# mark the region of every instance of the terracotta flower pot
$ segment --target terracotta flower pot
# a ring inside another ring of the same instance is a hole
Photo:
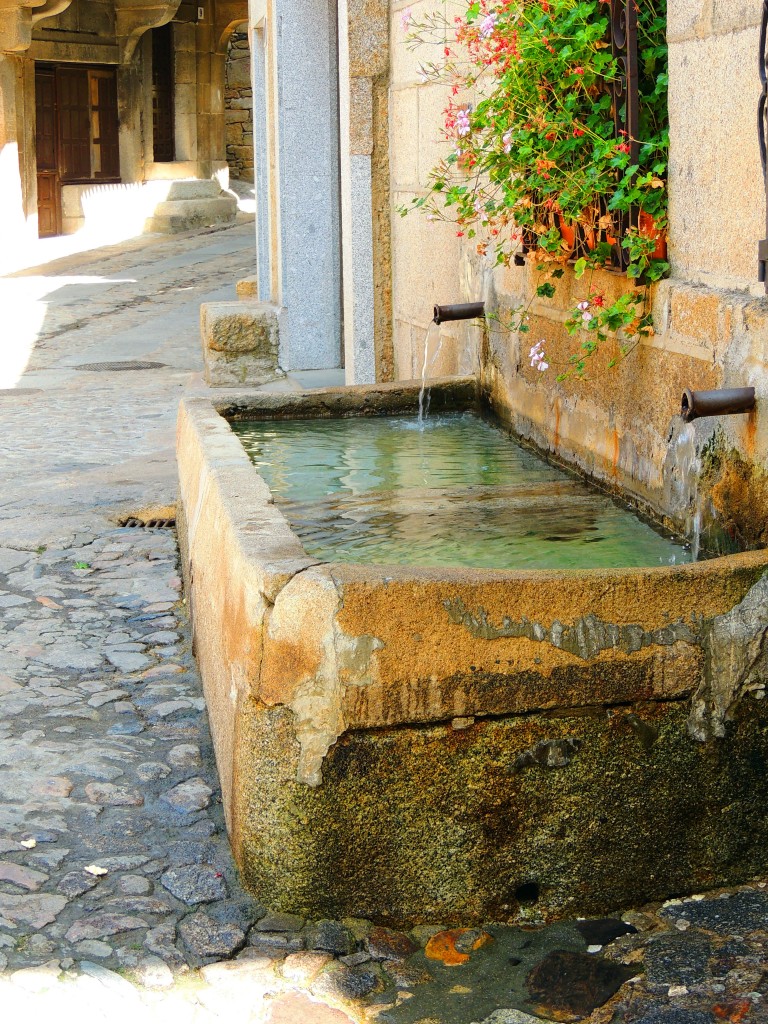
[[[562,214],[558,213],[558,228],[563,240],[571,251],[576,247],[576,224],[567,222]]]
[[[662,259],[666,259],[667,253],[667,244],[666,235],[657,229],[655,220],[652,215],[640,211],[638,219],[638,227],[639,233],[642,237],[653,240],[657,243],[651,255],[655,258]]]

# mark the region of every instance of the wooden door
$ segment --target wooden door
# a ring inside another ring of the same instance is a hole
[[[61,233],[61,197],[57,166],[57,129],[55,75],[53,70],[37,69],[35,76],[36,102],[36,136],[38,215],[38,229],[40,237],[49,237]]]
[[[91,111],[88,68],[60,66],[56,68],[56,95],[58,110],[58,169],[61,182],[92,180],[91,139]]]

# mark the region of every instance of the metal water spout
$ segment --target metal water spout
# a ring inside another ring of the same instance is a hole
[[[438,325],[446,321],[467,320],[485,317],[485,302],[480,302],[446,305],[435,305],[433,322]]]
[[[683,393],[680,414],[685,422],[691,422],[696,419],[704,417],[718,416],[747,413],[755,407],[755,390],[752,386],[744,388],[724,389],[708,391],[696,391],[686,388]]]

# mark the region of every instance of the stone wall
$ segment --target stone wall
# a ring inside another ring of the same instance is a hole
[[[433,301],[485,300],[492,316],[480,349],[472,332],[449,325],[433,374],[470,370],[481,352],[483,385],[499,412],[521,434],[552,455],[578,467],[608,487],[619,489],[677,527],[689,526],[694,513],[692,492],[686,487],[678,442],[683,425],[678,415],[683,388],[702,389],[754,385],[758,407],[752,415],[696,421],[695,446],[704,459],[699,499],[702,517],[743,545],[766,541],[768,421],[761,408],[768,399],[768,303],[757,280],[757,244],[765,233],[765,198],[756,131],[760,4],[713,0],[689,0],[670,3],[670,259],[673,276],[655,289],[653,334],[614,370],[607,367],[612,351],[590,369],[590,381],[555,381],[574,342],[563,329],[566,312],[586,291],[568,269],[554,300],[537,300],[531,308],[530,334],[517,335],[502,326],[533,291],[533,271],[527,267],[495,268],[456,236],[453,228],[415,213],[402,220],[393,209],[395,344],[397,377],[410,378],[422,366],[426,328]],[[439,141],[447,89],[418,81],[419,51],[409,53],[398,18],[406,3],[394,3],[392,92],[394,206],[422,193],[428,173],[447,144]],[[554,369],[543,375],[529,366],[528,348],[542,338]],[[609,294],[627,286],[623,277],[605,274],[595,285]],[[416,18],[435,3],[410,4]]]
[[[225,99],[226,143],[227,161],[232,179],[254,182],[253,101],[250,65],[251,57],[247,31],[244,27],[232,34],[227,53]]]
[[[442,111],[448,101],[444,86],[423,83],[419,73],[421,61],[431,59],[431,53],[410,50],[405,41],[407,32],[401,21],[407,10],[417,22],[442,5],[434,0],[394,0],[391,6],[392,69],[390,86],[393,283],[393,338],[395,377],[402,380],[420,376],[424,360],[424,349],[434,304],[455,303],[475,298],[462,261],[462,250],[452,225],[434,221],[416,213],[402,219],[397,211],[422,195],[430,170],[451,147],[442,137]],[[433,329],[429,341],[430,376],[476,371],[475,351],[478,332],[463,324],[451,323]]]

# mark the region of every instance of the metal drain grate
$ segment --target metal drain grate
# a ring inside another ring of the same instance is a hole
[[[120,521],[120,526],[126,528],[145,528],[149,529],[174,528],[176,524],[175,518],[150,518],[146,519],[131,517]]]
[[[168,365],[161,362],[147,361],[118,361],[114,362],[88,363],[75,366],[74,369],[85,371],[104,372],[130,371],[156,369],[164,367]]]

